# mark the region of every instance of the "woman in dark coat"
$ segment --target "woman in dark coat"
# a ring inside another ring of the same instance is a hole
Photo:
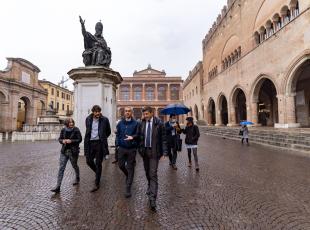
[[[187,122],[185,129],[182,129],[182,132],[186,135],[185,140],[185,147],[187,148],[188,154],[189,165],[187,166],[191,167],[192,164],[191,159],[191,153],[192,151],[194,156],[195,162],[195,167],[197,172],[199,171],[198,156],[197,154],[198,140],[200,136],[199,130],[198,126],[194,124],[193,119],[192,117],[188,117],[186,118]]]
[[[77,185],[80,180],[78,163],[79,149],[79,145],[82,141],[82,137],[79,128],[75,127],[75,123],[73,119],[70,118],[65,121],[65,126],[61,131],[59,139],[58,139],[60,144],[62,145],[59,162],[60,162],[58,175],[57,184],[55,188],[51,190],[52,192],[59,193],[67,162],[70,160],[72,166],[75,171],[75,175],[76,177],[74,183],[73,181],[73,185]]]

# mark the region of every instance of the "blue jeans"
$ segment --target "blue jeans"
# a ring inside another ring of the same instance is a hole
[[[69,148],[67,151],[66,149],[64,154],[60,153],[59,165],[59,169],[57,182],[57,186],[59,186],[60,188],[63,179],[64,173],[68,160],[70,160],[72,166],[75,171],[77,181],[78,179],[79,181],[79,168],[77,164],[78,160],[78,154],[77,156],[73,156],[71,151]]]

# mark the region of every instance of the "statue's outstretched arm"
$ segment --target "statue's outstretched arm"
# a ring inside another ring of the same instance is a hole
[[[85,37],[86,35],[85,23],[85,19],[84,21],[80,15],[79,17],[82,29],[82,33]]]

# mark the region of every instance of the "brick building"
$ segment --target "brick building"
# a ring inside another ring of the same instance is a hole
[[[275,1],[255,0],[229,0],[203,40],[202,45],[203,56],[202,65],[204,71],[203,80],[203,93],[199,99],[205,103],[198,109],[198,113],[202,113],[209,124],[233,126],[246,119],[252,121],[256,124],[266,126],[272,126],[281,128],[296,127],[310,127],[310,1],[306,0],[279,0]],[[188,92],[187,87],[195,88],[194,84],[201,84],[199,83],[186,84],[184,91]],[[186,93],[185,103],[194,106],[194,102],[189,100]],[[195,79],[190,75],[187,79]]]
[[[173,103],[178,103],[182,102],[182,86],[183,80],[179,77],[174,77],[166,76],[165,70],[161,71],[153,69],[149,64],[148,68],[140,71],[135,71],[132,77],[123,77],[123,82],[119,86],[117,92],[117,109],[119,117],[123,115],[125,106],[129,106],[133,108],[134,117],[137,119],[141,118],[142,113],[141,111],[144,106],[152,106],[155,110],[155,115],[159,116],[163,121],[167,120],[167,116],[160,115],[160,111],[167,105]],[[183,121],[181,117],[181,122]]]

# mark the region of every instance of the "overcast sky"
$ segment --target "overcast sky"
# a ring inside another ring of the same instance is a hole
[[[63,76],[67,77],[67,72],[73,68],[83,66],[81,55],[83,51],[83,40],[78,16],[81,15],[85,20],[86,30],[94,34],[94,26],[101,19],[104,27],[103,35],[112,51],[112,62],[111,67],[115,70],[120,72],[122,76],[131,76],[135,70],[143,70],[149,63],[154,68],[160,70],[164,69],[169,76],[181,76],[183,79],[187,77],[188,73],[202,57],[202,40],[226,2],[226,0],[90,0],[74,0],[70,1],[60,0],[29,0],[25,1],[17,0],[5,0],[1,2],[0,26],[1,30],[0,43],[0,69],[3,70],[7,65],[6,57],[19,57],[27,59],[41,69],[39,79],[45,79],[57,83]],[[68,86],[72,88],[69,82]]]

